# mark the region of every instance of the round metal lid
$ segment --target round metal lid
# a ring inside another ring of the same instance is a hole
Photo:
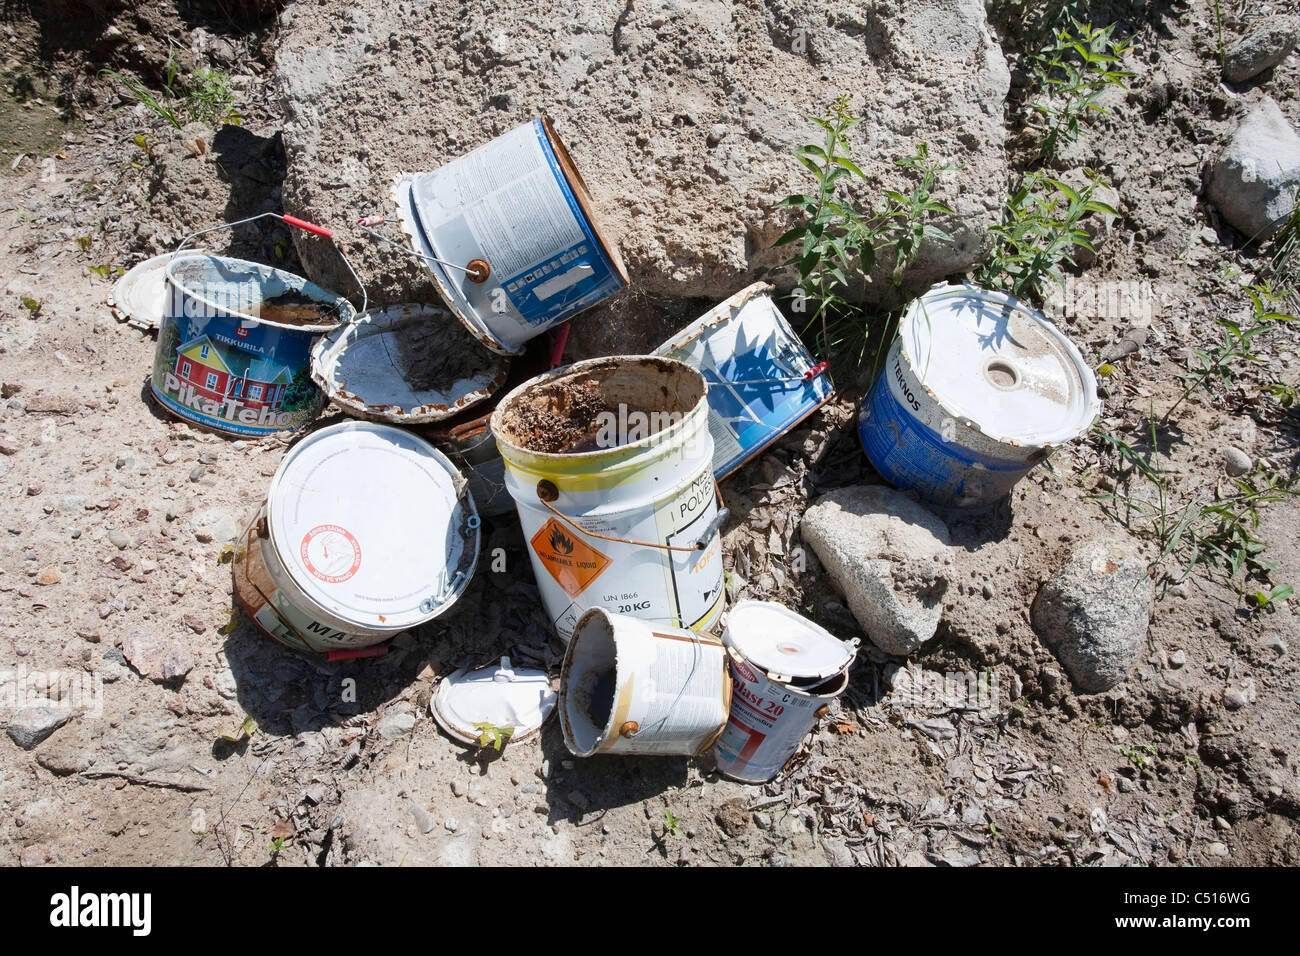
[[[119,278],[114,285],[109,298],[109,305],[118,318],[135,327],[148,330],[159,328],[165,309],[168,288],[166,278],[166,267],[173,257],[173,253],[164,253],[138,263]],[[203,254],[202,249],[189,249],[181,258]]]
[[[513,743],[537,731],[553,711],[557,701],[557,693],[551,689],[549,677],[541,670],[513,668],[509,657],[503,657],[498,664],[471,671],[461,668],[444,678],[430,704],[431,712],[438,724],[452,737],[465,743],[479,744],[483,737],[508,728],[513,730],[508,740]]]
[[[509,359],[481,348],[446,309],[421,304],[404,304],[371,311],[353,323],[342,325],[317,342],[312,355],[312,376],[335,403],[351,413],[401,424],[423,423],[441,420],[482,402],[503,385],[509,370]]]
[[[1024,303],[1008,295],[969,286],[939,286],[912,303],[900,324],[901,349],[917,377],[947,411],[996,440],[1035,447],[1074,439],[1091,424],[1099,409],[1095,377],[1076,347],[1054,324]]]
[[[771,675],[794,679],[812,679],[829,677],[842,671],[851,663],[856,654],[856,643],[839,640],[819,626],[781,605],[769,602],[741,601],[728,611],[723,639],[727,645],[734,648],[745,660]]]
[[[364,626],[399,630],[428,620],[452,604],[467,585],[479,555],[479,518],[464,482],[449,461],[429,443],[405,431],[384,425],[350,421],[325,428],[305,438],[287,453],[269,487],[267,510],[270,537],[291,578],[304,593],[337,616]]]

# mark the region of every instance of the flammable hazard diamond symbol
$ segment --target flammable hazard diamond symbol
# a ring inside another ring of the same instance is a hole
[[[531,547],[547,570],[563,590],[571,597],[576,597],[611,564],[610,559],[583,541],[552,517],[530,540]]]

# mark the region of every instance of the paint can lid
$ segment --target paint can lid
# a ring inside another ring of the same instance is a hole
[[[733,648],[747,661],[776,679],[788,681],[826,678],[843,671],[856,657],[857,641],[841,641],[816,624],[779,604],[759,601],[741,601],[727,612],[723,638],[726,645]]]
[[[493,729],[513,728],[509,741],[517,741],[537,731],[554,710],[558,698],[545,671],[513,667],[509,657],[502,657],[499,663],[475,670],[458,669],[441,681],[430,705],[431,712],[438,724],[452,737],[464,743],[478,744],[483,733],[491,734]]]
[[[351,324],[342,325],[318,341],[312,352],[312,376],[335,403],[351,413],[401,424],[415,424],[442,420],[485,400],[505,383],[510,360],[481,348],[447,310],[430,305],[404,304],[370,311]]]
[[[173,258],[173,253],[165,253],[142,261],[123,274],[114,285],[108,301],[111,308],[117,318],[135,327],[147,330],[159,328],[167,303],[168,286],[166,273],[168,264]],[[179,258],[200,255],[204,252],[200,249],[189,249]]]
[[[339,618],[368,628],[397,631],[432,619],[452,604],[467,586],[478,558],[480,541],[479,518],[465,482],[449,461],[429,443],[404,430],[371,423],[349,422],[325,428],[303,439],[286,454],[268,490],[267,514],[271,542],[294,583],[308,597]]]
[[[1100,409],[1095,377],[1075,345],[1048,318],[1012,296],[967,285],[936,286],[911,304],[899,326],[902,350],[916,376],[954,418],[969,423],[994,440],[1034,447],[1061,443],[1075,438],[1090,425]]]

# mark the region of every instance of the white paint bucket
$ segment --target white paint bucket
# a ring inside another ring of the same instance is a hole
[[[543,601],[560,637],[567,641],[580,617],[588,608],[599,607],[667,625],[708,630],[718,618],[724,602],[720,528],[726,513],[719,510],[707,422],[706,384],[698,372],[683,363],[664,358],[622,356],[583,361],[530,380],[506,395],[491,418],[491,427],[506,465],[505,484],[516,504]],[[604,409],[604,428],[571,446],[560,424],[579,406]]]
[[[709,427],[714,443],[714,474],[720,481],[797,426],[835,394],[823,363],[816,363],[768,294],[774,287],[761,282],[750,285],[705,314],[660,347],[655,353],[687,362],[703,374],[709,385]]]
[[[450,417],[484,401],[506,382],[510,362],[497,354],[483,352],[443,308],[407,303],[368,312],[353,323],[343,324],[317,341],[311,352],[311,377],[337,407],[353,417],[404,425],[432,422]]]
[[[938,286],[910,305],[881,373],[861,409],[858,431],[866,454],[881,475],[900,489],[911,490],[926,504],[964,508],[987,507],[1007,494],[1018,480],[1059,446],[1085,433],[1100,411],[1094,374],[1071,341],[1047,318],[1011,296],[970,286]]]
[[[256,542],[275,594],[264,596],[312,651],[377,644],[438,616],[452,605],[469,584],[480,550],[479,518],[464,481],[442,454],[418,437],[395,427],[350,421],[323,429],[298,442],[286,455],[269,487],[262,530]]]
[[[403,228],[430,269],[439,292],[470,331],[491,350],[517,355],[528,340],[624,288],[629,280],[616,246],[606,241],[594,219],[590,194],[549,120],[540,117],[433,171],[405,176],[395,184],[393,197],[400,211]]]
[[[760,783],[773,779],[790,759],[825,708],[847,688],[850,667],[856,655],[857,643],[840,641],[819,626],[777,603],[742,601],[727,612],[723,638],[727,648],[733,682],[733,695],[728,723],[712,750],[720,772],[742,782]]]
[[[731,703],[731,683],[721,640],[684,629],[655,626],[638,619],[593,608],[581,616],[562,663],[559,711],[566,745],[574,755],[615,754],[699,755],[711,746],[726,723]]]

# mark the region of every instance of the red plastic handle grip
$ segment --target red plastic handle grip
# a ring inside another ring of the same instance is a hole
[[[296,217],[288,215],[282,215],[283,221],[291,225],[326,238],[332,238],[332,231],[326,228]]]

